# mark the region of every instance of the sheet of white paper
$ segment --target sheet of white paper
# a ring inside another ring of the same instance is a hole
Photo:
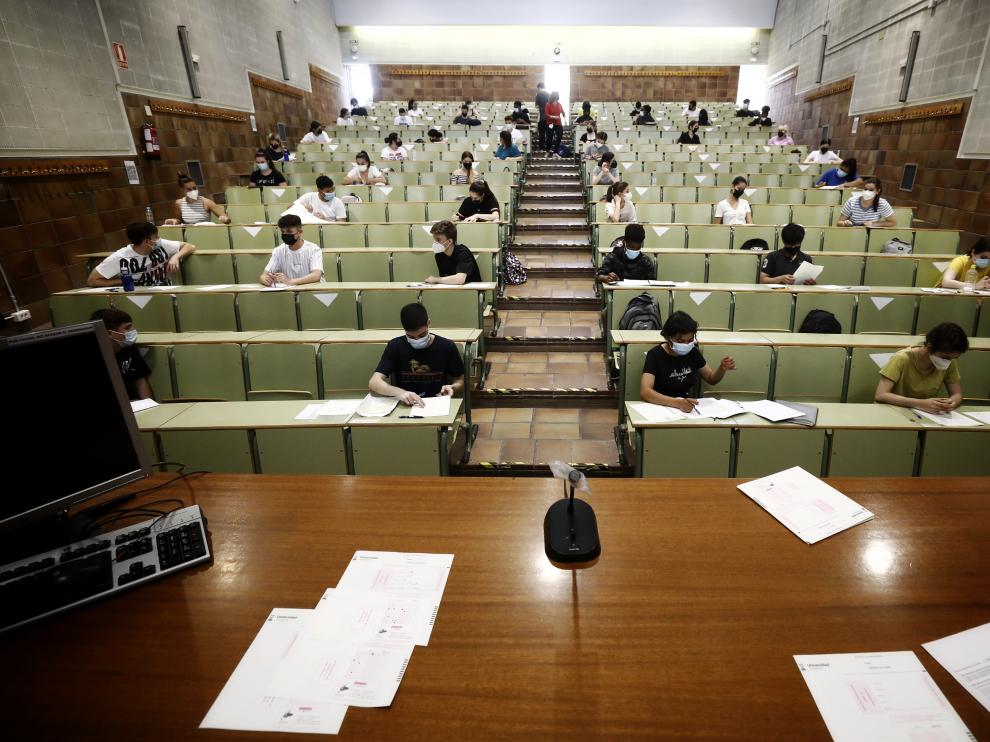
[[[817,277],[824,271],[824,266],[820,265],[816,265],[806,261],[801,263],[794,273],[794,283],[797,285],[805,284],[808,280],[817,280]]]
[[[753,500],[793,533],[806,543],[813,544],[846,529],[864,522],[874,517],[872,513],[802,468],[797,466],[768,476],[738,485],[738,489]]]
[[[821,186],[820,190],[834,190],[840,188],[837,186],[824,185],[826,186]]]
[[[715,162],[711,163],[708,163],[708,165],[713,171],[717,171],[720,167],[721,163]]]
[[[326,401],[319,407],[318,416],[350,416],[354,414],[363,401],[360,397],[359,399],[335,399]]]
[[[416,596],[427,597],[435,601],[437,609],[454,559],[454,554],[409,553],[401,552],[356,551],[336,586],[338,590],[380,592],[395,596]]]
[[[775,289],[786,288],[787,284],[773,283],[771,284],[765,284],[768,288]]]
[[[881,368],[887,364],[890,360],[893,357],[894,353],[875,353],[870,355],[871,360],[876,364],[878,368]]]
[[[943,413],[934,414],[913,407],[913,412],[917,415],[921,417],[944,427],[975,427],[980,425],[981,423],[956,411],[952,411],[947,414]]]
[[[130,295],[126,297],[130,300],[130,301],[141,309],[144,309],[151,300],[152,300],[153,296],[137,295]]]
[[[770,400],[760,400],[760,401],[741,402],[742,407],[747,411],[757,415],[772,422],[777,422],[796,417],[800,417],[801,413],[779,404]]]
[[[950,264],[950,261],[938,261],[931,264],[940,272],[938,273],[943,273],[947,269]]]
[[[335,293],[328,293],[318,292],[313,294],[314,298],[321,302],[325,307],[329,307],[334,301],[338,295]]]
[[[649,422],[654,423],[675,421],[687,418],[681,411],[674,408],[643,402],[635,402],[628,405]]]
[[[318,415],[323,405],[319,403],[306,405],[295,417],[294,420],[314,420]]]
[[[711,294],[711,292],[689,292],[689,296],[695,304],[700,306]]]
[[[924,740],[943,742],[971,742],[975,739],[912,651],[855,654],[795,655],[794,659],[835,742],[860,742],[866,740],[917,742]]]
[[[214,291],[228,288],[233,284],[218,284],[216,285],[211,285],[199,287],[198,286],[197,290],[202,291]]]
[[[944,667],[969,693],[973,695],[986,710],[990,712],[990,622],[974,628],[926,643],[922,645],[936,661]]]
[[[621,144],[615,144],[614,147],[615,150],[620,151],[624,148],[625,145]]]
[[[893,297],[883,297],[875,296],[870,298],[877,310],[882,310],[889,304],[893,301]]]
[[[652,287],[672,287],[679,284],[673,281],[661,280],[649,280],[648,284]],[[686,285],[686,283],[682,285]]]
[[[250,731],[337,734],[347,711],[347,705],[338,703],[300,703],[294,700],[266,695],[266,688],[278,664],[296,640],[299,633],[315,612],[310,609],[274,609],[264,623],[200,725],[200,728],[223,729]]]
[[[284,291],[288,289],[288,284],[275,283],[271,286],[265,287],[260,290],[263,292]]]
[[[623,279],[616,283],[618,285],[626,287],[635,287],[650,286],[650,280],[646,279]]]
[[[662,236],[670,229],[667,227],[653,226],[654,233],[658,236]]]
[[[802,172],[806,172],[810,165],[800,164],[798,166],[801,171]]]
[[[699,415],[716,419],[725,419],[745,412],[746,410],[735,401],[715,398],[703,398],[698,398],[698,403],[696,409]]]
[[[393,187],[379,185],[378,188],[385,196],[389,195],[393,189]]]
[[[948,295],[956,294],[958,292],[956,290],[947,288],[934,288],[924,287],[920,290],[925,293]]]
[[[398,403],[398,399],[391,397],[380,397],[369,393],[362,401],[356,411],[357,415],[368,418],[380,418],[385,417],[393,411]]]
[[[303,224],[322,224],[329,223],[325,220],[321,219],[308,211],[301,203],[295,202],[284,211],[279,216],[294,215],[299,217]]]
[[[451,396],[439,396],[435,397],[428,397],[423,399],[424,407],[415,406],[411,408],[410,416],[423,418],[432,417],[447,417],[450,413]]]
[[[397,597],[381,593],[344,591],[328,588],[317,605],[312,620],[304,632],[304,636],[320,639],[372,644],[414,644],[425,647],[428,643],[436,615],[432,601],[417,597]]]
[[[753,188],[745,188],[744,192],[747,198],[749,198],[759,189]]]
[[[149,399],[133,400],[130,403],[132,412],[138,412],[159,406],[159,403],[153,399],[147,398]]]
[[[627,169],[631,168],[633,163],[627,162],[622,162],[624,163],[620,163],[623,165],[624,169],[629,170]]]
[[[275,194],[276,197],[281,197],[285,192],[286,188],[280,188],[270,187],[269,189],[271,193]]]
[[[978,421],[982,424],[986,425],[990,425],[990,412],[985,412],[967,411],[965,414],[969,417]]]
[[[430,225],[421,225],[421,229],[425,232],[429,234],[431,232],[432,228],[432,224],[428,224]]]

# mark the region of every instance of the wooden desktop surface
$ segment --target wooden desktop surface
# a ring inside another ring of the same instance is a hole
[[[562,491],[555,480],[249,476],[207,475],[142,496],[146,500],[176,496],[201,505],[209,523],[214,562],[0,638],[5,670],[6,740],[259,740],[278,735],[198,730],[198,725],[272,608],[314,606],[327,586],[334,586],[357,549],[454,553],[453,567],[429,647],[417,647],[391,709],[350,708],[340,734],[345,739],[385,740],[614,738],[828,740],[828,732],[792,658],[793,654],[914,650],[977,739],[990,739],[990,715],[922,650],[921,644],[990,621],[990,588],[986,529],[990,508],[986,479],[837,479],[830,482],[877,514],[875,520],[808,547],[735,488],[736,480],[593,480],[591,500],[597,512],[603,552],[597,566],[572,572],[551,567],[543,552],[542,521],[546,508]]]

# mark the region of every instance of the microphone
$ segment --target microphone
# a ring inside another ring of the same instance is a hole
[[[548,464],[555,477],[563,480],[564,498],[552,504],[546,514],[544,521],[545,552],[552,563],[568,564],[589,562],[597,559],[601,552],[596,516],[592,508],[587,502],[575,498],[575,489],[590,493],[588,482],[583,473],[558,460]]]

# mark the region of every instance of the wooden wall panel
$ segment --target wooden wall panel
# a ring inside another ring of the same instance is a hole
[[[414,98],[421,100],[441,100],[446,101],[471,99],[486,101],[519,99],[531,103],[534,98],[537,84],[542,81],[544,70],[543,66],[515,66],[485,67],[479,71],[478,67],[449,65],[372,65],[372,78],[376,99],[383,100],[407,100]]]
[[[571,70],[571,100],[626,101],[631,103],[637,100],[647,103],[696,100],[704,102],[713,101],[734,101],[738,87],[739,66],[573,66]]]

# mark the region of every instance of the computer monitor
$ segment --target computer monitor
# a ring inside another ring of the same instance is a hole
[[[0,530],[7,530],[64,510],[73,505],[149,475],[150,467],[110,341],[102,322],[93,322],[0,339],[0,407],[5,421],[0,434],[0,471],[5,480],[0,497]]]

